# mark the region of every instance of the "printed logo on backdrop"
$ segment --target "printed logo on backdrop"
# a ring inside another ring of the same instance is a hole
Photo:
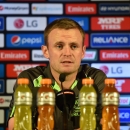
[[[4,46],[4,34],[2,33],[0,33],[0,48],[3,48]]]
[[[4,93],[4,88],[5,88],[4,84],[4,80],[0,79],[0,93]]]
[[[115,78],[119,77],[122,78],[120,77],[124,78],[122,77],[128,77],[129,79],[130,75],[130,68],[129,70],[130,63],[92,63],[91,66],[99,69],[103,71],[107,76],[108,77],[114,77],[112,78],[117,77]]]
[[[10,94],[11,93],[13,93],[13,88],[16,81],[16,79],[7,79],[6,82],[6,92]]]
[[[27,31],[36,31],[34,30],[40,31],[44,31],[45,28],[47,24],[47,18],[45,17],[7,17],[6,20],[6,30],[11,31],[24,31],[22,30]]]
[[[96,4],[83,4],[77,3],[79,4],[65,4],[65,13],[68,14],[82,14],[80,15],[85,14],[96,14],[97,13],[96,9],[97,11],[97,7]]]
[[[119,15],[122,14],[127,15],[125,14],[130,14],[130,3],[102,3],[100,4],[99,5],[99,13],[102,14],[106,14],[104,15],[111,14],[111,15],[115,14]]]
[[[18,2],[34,2],[34,0],[7,0],[5,1],[10,1],[15,2],[13,1]],[[36,2],[45,2],[47,0],[36,0]]]
[[[3,124],[4,122],[4,118],[5,120],[4,115],[4,110],[0,110],[0,116],[1,116],[0,120],[0,124]],[[0,130],[4,130],[5,129],[1,129],[0,127]]]
[[[50,61],[48,59],[43,56],[42,50],[32,50],[32,61]]]
[[[91,49],[87,49],[86,53],[85,51],[85,57],[81,60],[84,61],[96,61],[97,59],[97,54],[98,56],[97,51],[97,50],[92,49],[94,50]]]
[[[84,45],[87,47],[89,47],[89,36],[90,35],[86,34],[85,35]]]
[[[38,4],[34,3],[36,4],[32,4],[31,9],[32,14],[54,14],[58,15],[59,14],[63,14],[63,4],[55,4],[57,3],[53,4],[46,4],[48,3],[42,4]]]
[[[0,107],[9,107],[10,102],[12,98],[12,96],[0,96]]]
[[[130,121],[130,109],[128,108],[119,108],[119,111],[120,123],[129,123]]]
[[[120,95],[120,100],[119,107],[130,107],[130,95]]]
[[[49,17],[49,23],[51,23],[53,21],[57,19],[64,18],[65,17],[66,18],[70,18],[74,20],[80,24],[80,26],[85,30],[83,31],[88,31],[89,29],[89,19],[86,17],[72,17],[66,16],[62,17],[58,16],[60,17]]]
[[[3,78],[5,76],[4,73],[4,64],[0,64],[0,78]]]
[[[3,31],[4,29],[4,18],[2,17],[0,17],[0,31]]]
[[[91,39],[90,43],[92,48],[98,48],[102,47],[106,48],[104,47],[110,48],[115,47],[113,48],[118,47],[128,47],[126,48],[130,47],[130,34],[126,33],[118,33],[120,34],[116,33],[94,33],[92,34],[91,35]]]
[[[120,126],[120,130],[130,130],[130,126]]]
[[[29,50],[1,50],[0,53],[0,61],[28,61],[30,58]]]
[[[100,50],[100,60],[103,61],[113,61],[111,60],[118,61],[130,61],[130,50],[127,49],[123,50],[119,49],[121,50],[117,49],[119,50],[110,49],[112,50]]]
[[[29,4],[25,3],[27,4],[20,4],[12,3],[14,4],[9,3],[5,4],[5,3],[2,4],[1,2],[0,7],[0,14],[29,14]]]
[[[91,29],[94,30],[130,30],[130,26],[128,26],[130,22],[130,17],[112,17],[108,16],[110,17],[92,17],[91,20]]]
[[[21,72],[27,69],[32,68],[38,66],[46,66],[46,64],[7,64],[6,67],[7,72],[6,70],[6,76],[12,78],[16,78],[19,74]]]
[[[59,1],[62,2],[69,1],[70,3],[70,1],[70,0],[49,0],[47,1],[59,2]],[[79,0],[72,0],[71,0],[71,2],[77,2],[75,1],[79,2]],[[89,1],[87,0],[80,0],[81,1]]]
[[[115,85],[117,89],[120,93],[130,93],[130,86],[129,88],[130,83],[130,79],[116,79],[116,84]]]
[[[40,48],[42,47],[40,46],[44,44],[43,34],[42,33],[40,34],[36,33],[38,34],[33,34],[26,33],[22,34],[7,34],[6,37],[6,46],[10,48],[22,48],[20,47],[27,48],[31,48],[35,47]]]

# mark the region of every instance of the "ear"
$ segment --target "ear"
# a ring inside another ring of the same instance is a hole
[[[82,58],[84,58],[86,50],[86,46],[84,44],[82,51]]]
[[[42,45],[41,48],[43,54],[45,58],[49,59],[49,56],[48,47],[44,45]]]

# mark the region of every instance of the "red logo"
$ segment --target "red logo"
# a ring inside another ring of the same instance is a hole
[[[0,6],[0,11],[1,11],[5,8],[3,6]]]
[[[19,29],[23,27],[24,25],[24,21],[21,19],[16,19],[14,22],[14,26]]]
[[[94,30],[130,30],[129,22],[130,24],[130,18],[128,17],[92,17],[91,20],[91,29]]]
[[[109,70],[110,69],[106,66],[102,66],[98,69],[102,70],[105,74],[108,74]]]
[[[13,36],[11,39],[11,43],[14,45],[19,45],[20,41],[21,40],[19,36]]]
[[[66,14],[96,14],[96,4],[66,4],[65,7]]]
[[[88,34],[85,34],[84,46],[85,45],[87,48],[89,45],[89,38]]]
[[[0,102],[1,104],[4,103],[4,99],[2,98],[0,98]]]
[[[7,64],[6,67],[7,72],[6,70],[6,75],[7,77],[11,77],[15,78],[23,71],[27,69],[32,68],[38,66],[46,66],[46,64]]]
[[[129,88],[130,84],[130,79],[116,79],[116,84],[115,85],[117,89],[120,93],[130,93],[130,86]]]
[[[100,50],[100,60],[105,61],[112,60],[116,61],[114,60],[119,61],[117,60],[121,61],[119,60],[125,61],[126,60],[130,60],[130,50]]]

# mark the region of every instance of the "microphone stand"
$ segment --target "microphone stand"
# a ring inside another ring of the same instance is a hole
[[[70,117],[69,112],[69,108],[67,107],[66,100],[63,87],[63,84],[62,84],[65,80],[66,75],[63,73],[64,74],[60,74],[59,79],[61,83],[61,87],[63,92],[63,103],[64,101],[63,110],[63,130],[71,130],[73,129],[68,127],[70,126],[69,123],[70,125],[69,121]]]

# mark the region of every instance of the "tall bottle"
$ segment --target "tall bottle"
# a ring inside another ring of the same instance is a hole
[[[79,98],[80,114],[80,130],[95,130],[96,126],[96,122],[95,111],[97,103],[97,94],[93,86],[94,81],[92,80],[94,79],[90,79],[86,78],[84,79],[82,79],[82,85],[83,85],[79,93]]]
[[[28,85],[29,85],[29,80],[26,78],[19,78],[17,81],[17,85],[18,85],[15,91],[14,96],[15,111],[14,114],[14,130],[32,130],[32,114],[31,110],[32,100],[32,93]]]
[[[115,87],[115,79],[105,79],[105,88],[103,89],[102,96],[102,103],[103,107],[102,114],[102,130],[120,130],[119,115],[118,107],[119,103],[119,94],[116,88]]]
[[[53,115],[54,111],[55,99],[55,94],[52,88],[51,87],[52,82],[51,79],[42,79],[41,82],[41,86],[38,91],[37,95],[37,99],[38,113],[39,114],[38,117],[37,129],[40,130],[53,130],[54,128],[54,119]]]

